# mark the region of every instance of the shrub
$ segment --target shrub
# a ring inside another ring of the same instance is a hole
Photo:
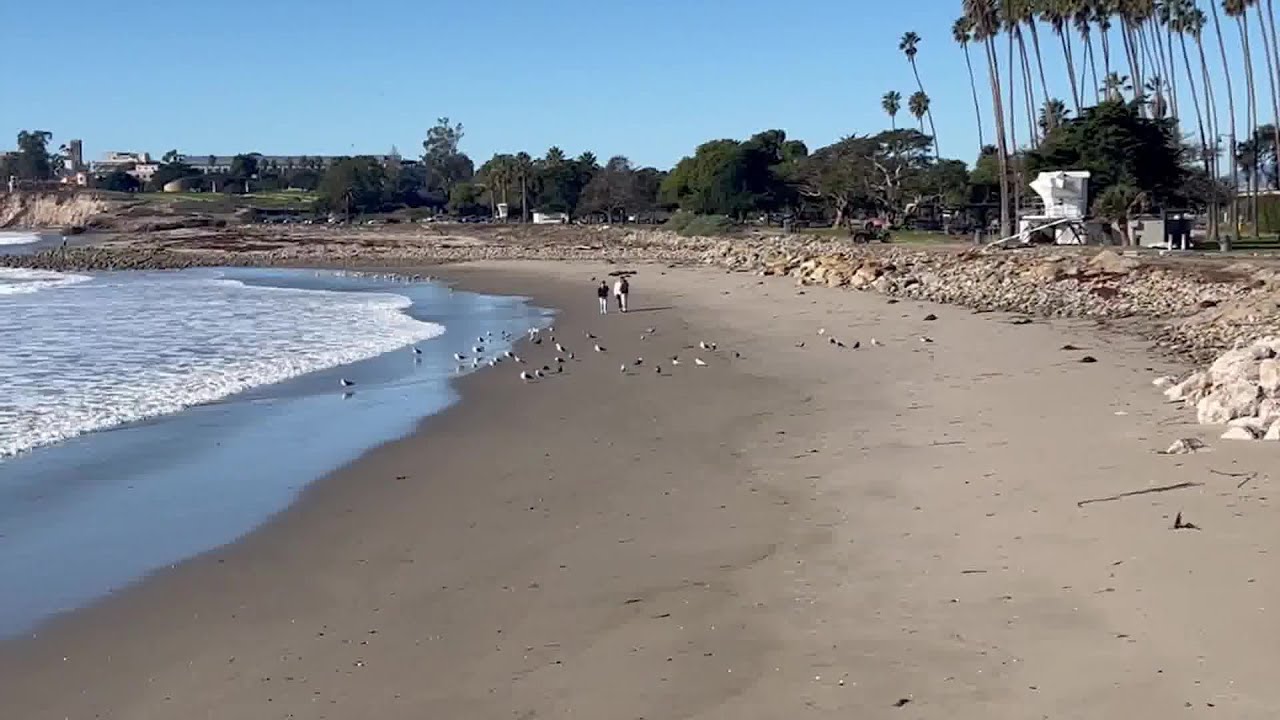
[[[720,235],[730,232],[736,228],[735,224],[728,216],[718,215],[697,215],[675,231],[682,236],[688,237],[697,236],[711,236]]]

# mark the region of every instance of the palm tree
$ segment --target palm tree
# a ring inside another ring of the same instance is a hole
[[[1123,102],[1125,92],[1134,90],[1129,80],[1129,77],[1120,75],[1117,73],[1113,72],[1108,74],[1104,80],[1101,91],[1107,101],[1116,102]]]
[[[1192,11],[1199,12],[1194,6],[1192,0],[1166,0],[1162,8],[1166,28],[1178,38],[1187,82],[1191,97],[1201,144],[1201,158],[1205,165],[1205,171],[1212,175],[1212,170],[1209,164],[1208,138],[1200,99],[1190,61],[1190,56],[1185,39],[1188,34],[1198,35],[1199,27],[1192,28],[1196,20]],[[1172,35],[1168,40],[1172,50]]]
[[[1226,92],[1228,103],[1229,139],[1232,185],[1232,192],[1230,209],[1231,221],[1231,233],[1220,237],[1220,247],[1224,250],[1230,250],[1232,240],[1239,231],[1239,205],[1238,201],[1239,175],[1238,163],[1236,159],[1236,116],[1230,67],[1228,63],[1217,5],[1214,0],[1210,0],[1209,3],[1217,37],[1226,85]]]
[[[514,167],[516,174],[520,181],[522,209],[522,221],[528,224],[530,217],[528,202],[528,187],[529,179],[534,170],[534,163],[532,158],[527,152],[519,152],[514,159]]]
[[[999,5],[1000,18],[1007,35],[1010,69],[1010,85],[1011,105],[1009,110],[1011,117],[1010,133],[1014,143],[1014,155],[1017,151],[1016,124],[1012,118],[1014,114],[1014,77],[1012,69],[1014,65],[1014,43],[1016,42],[1019,52],[1018,59],[1022,71],[1023,93],[1023,102],[1027,120],[1029,143],[1033,148],[1036,144],[1035,119],[1035,101],[1025,43],[1022,33],[1021,26],[1029,0],[1002,0]],[[1015,183],[1015,192],[1020,191],[1020,185]]]
[[[1081,102],[1076,79],[1073,52],[1070,40],[1070,33],[1067,28],[1068,22],[1075,10],[1078,0],[1041,0],[1041,19],[1048,23],[1061,44],[1071,90],[1073,102],[1077,113],[1081,110]]]
[[[1100,86],[1097,68],[1096,57],[1093,50],[1092,37],[1092,19],[1093,15],[1089,0],[1072,0],[1079,3],[1079,8],[1072,17],[1072,21],[1085,46],[1085,56],[1083,64],[1087,64],[1091,73],[1092,85],[1095,89],[1095,103],[1100,99],[1096,89]],[[1086,86],[1085,74],[1082,67],[1080,85]]]
[[[979,145],[980,149],[985,146],[982,116],[969,49],[969,44],[972,39],[972,22],[969,18],[962,16],[955,21],[952,28],[953,32],[953,39],[963,48],[977,123]]]
[[[1039,125],[1043,134],[1047,137],[1053,130],[1061,126],[1067,120],[1068,111],[1064,102],[1060,99],[1052,98],[1045,102],[1039,113]]]
[[[550,166],[554,166],[562,164],[566,161],[566,156],[563,150],[557,146],[552,146],[547,150],[544,160],[546,165]]]
[[[1246,135],[1252,138],[1256,131],[1257,121],[1256,95],[1253,72],[1253,65],[1249,39],[1247,10],[1257,0],[1222,0],[1222,6],[1226,16],[1236,18],[1243,53],[1246,81]],[[1251,197],[1251,219],[1255,240],[1258,232],[1257,221],[1257,192],[1256,181],[1257,175],[1256,166],[1248,169],[1246,175],[1250,179]],[[1256,161],[1256,152],[1253,157]]]
[[[973,41],[983,42],[987,58],[989,83],[992,95],[997,147],[997,159],[1000,176],[1000,237],[1009,237],[1010,221],[1008,174],[1008,146],[1005,128],[998,55],[996,51],[995,38],[999,28],[998,17],[994,0],[964,0],[964,13],[971,23]]]
[[[1093,0],[1092,9],[1092,20],[1097,26],[1100,40],[1103,59],[1103,67],[1104,77],[1111,74],[1110,47],[1111,16],[1115,0]]]
[[[920,36],[913,31],[909,31],[902,36],[898,48],[904,53],[910,64],[917,83],[919,93],[924,94],[924,89],[918,71],[916,60],[918,46],[921,41]],[[939,144],[932,114],[930,109],[928,113],[930,130],[933,136],[935,151],[935,156],[940,157]]]
[[[908,98],[908,109],[911,115],[917,119],[921,133],[924,133],[924,118],[929,112],[930,101],[928,95],[921,91],[917,91]]]
[[[901,108],[901,94],[897,91],[889,91],[883,95],[881,102],[882,109],[890,116],[892,129],[896,130],[896,116]]]
[[[1142,100],[1150,109],[1153,118],[1164,118],[1169,111],[1168,101],[1165,95],[1163,82],[1160,76],[1153,74],[1145,86]]]
[[[1022,23],[1026,25],[1030,31],[1031,35],[1034,54],[1040,81],[1042,95],[1047,98],[1049,94],[1046,81],[1038,36],[1037,21],[1037,9],[1042,5],[1046,4],[1045,0],[1012,0],[1018,3],[1018,14]]]

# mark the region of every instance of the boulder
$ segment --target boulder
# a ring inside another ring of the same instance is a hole
[[[1280,441],[1280,418],[1272,423],[1266,432],[1263,436],[1263,440],[1276,441]]]
[[[1123,257],[1111,250],[1107,249],[1098,253],[1087,262],[1086,274],[1127,274],[1138,267],[1141,263],[1138,259],[1134,258]]]
[[[1190,404],[1194,404],[1199,401],[1211,386],[1207,373],[1198,370],[1182,381],[1166,389],[1164,393],[1167,398],[1172,401],[1182,401]]]
[[[1230,427],[1219,438],[1226,440],[1256,440],[1257,437],[1252,429],[1247,427]]]
[[[1236,418],[1253,416],[1258,408],[1259,398],[1259,389],[1254,382],[1237,380],[1216,387],[1197,402],[1197,421],[1202,424],[1224,424]]]
[[[1243,347],[1230,350],[1219,356],[1210,366],[1208,370],[1209,379],[1215,385],[1246,381],[1256,382],[1258,378],[1258,360],[1255,356],[1255,349],[1251,347]]]
[[[1176,455],[1187,454],[1191,454],[1197,451],[1205,448],[1204,443],[1196,438],[1181,438],[1170,445],[1162,454]]]
[[[1267,358],[1260,361],[1258,365],[1258,383],[1263,394],[1269,398],[1280,397],[1280,360],[1273,358]]]

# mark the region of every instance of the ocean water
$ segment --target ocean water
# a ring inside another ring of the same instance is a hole
[[[34,232],[18,231],[0,231],[0,246],[14,246],[32,244],[39,242],[42,239],[40,235]]]
[[[306,485],[378,444],[407,433],[422,419],[457,400],[450,383],[462,372],[452,353],[470,353],[478,338],[493,333],[485,353],[494,355],[510,347],[504,336],[549,323],[551,314],[519,298],[455,292],[436,284],[302,270],[202,270],[81,275],[0,270],[0,374],[5,383],[0,408],[0,635],[26,631],[41,621],[125,587],[146,574],[237,539],[288,506]]]

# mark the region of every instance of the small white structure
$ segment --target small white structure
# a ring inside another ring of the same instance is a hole
[[[504,202],[502,203],[497,203],[495,209],[495,217],[499,220],[506,220],[509,215],[509,204]]]
[[[560,212],[548,213],[534,212],[532,215],[532,222],[535,224],[563,224],[568,223],[569,219],[568,214]]]
[[[1062,245],[1085,244],[1088,236],[1084,226],[1084,220],[1087,213],[1089,171],[1053,171],[1040,173],[1029,185],[1040,197],[1045,209],[1039,214],[1022,216],[1019,221],[1019,239],[1024,244],[1029,244],[1034,234],[1046,234],[1051,236],[1055,244]]]

